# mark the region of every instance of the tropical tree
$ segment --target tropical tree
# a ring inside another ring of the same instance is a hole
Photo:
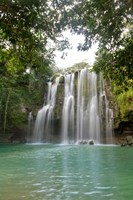
[[[98,72],[102,71],[104,73],[104,77],[107,79],[111,79],[113,82],[114,83],[119,86],[120,89],[121,87],[121,91],[124,90],[128,90],[128,88],[132,88],[133,82],[133,78],[132,80],[133,74],[133,59],[132,55],[133,45],[133,39],[127,38],[123,44],[123,46],[115,51],[109,51],[106,49],[100,49],[97,54],[97,58],[95,63],[94,66],[94,70]]]
[[[73,1],[73,6],[70,0],[66,1],[58,1],[58,7],[59,5],[62,11],[62,25],[63,23],[67,24],[67,26],[72,32],[76,32],[78,34],[82,34],[85,36],[85,40],[84,44],[79,46],[80,49],[85,50],[89,48],[90,48],[93,43],[98,41],[100,46],[109,49],[115,49],[119,47],[125,37],[124,32],[127,27],[128,29],[128,25],[132,23],[133,8],[133,4],[132,0],[98,0],[100,1],[94,0],[77,0]],[[64,2],[66,2],[66,4],[64,7]]]
[[[0,31],[1,35],[0,46],[0,109],[0,125],[1,129],[5,131],[9,127],[14,126],[15,127],[21,123],[17,123],[19,121],[23,122],[21,115],[25,115],[22,111],[22,107],[29,107],[40,102],[39,100],[44,94],[40,92],[40,87],[44,89],[48,76],[50,76],[52,72],[50,65],[53,60],[53,47],[48,45],[50,41],[56,42],[56,37],[61,33],[58,27],[59,15],[58,10],[55,9],[52,1],[38,0],[0,0]],[[30,101],[28,100],[30,95]]]

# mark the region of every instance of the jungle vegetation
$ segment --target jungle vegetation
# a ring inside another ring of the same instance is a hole
[[[62,31],[69,29],[72,33],[85,35],[85,40],[83,44],[77,44],[78,50],[83,51],[88,50],[94,43],[98,42],[99,46],[96,62],[93,67],[97,73],[102,72],[105,78],[111,80],[118,104],[122,105],[122,98],[126,103],[127,101],[126,110],[122,111],[121,116],[126,112],[132,110],[133,92],[132,93],[133,77],[133,5],[133,0],[78,0],[23,0],[1,0],[0,3],[0,131],[5,132],[19,126],[25,122],[27,113],[26,109],[32,110],[35,105],[39,106],[42,103],[41,100],[46,90],[46,85],[48,77],[54,72],[54,51],[56,47],[63,50],[68,46],[68,42],[64,40],[60,41],[57,38],[61,35]],[[55,44],[53,47],[50,43]]]

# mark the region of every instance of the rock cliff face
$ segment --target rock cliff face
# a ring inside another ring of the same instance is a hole
[[[115,130],[116,134],[119,135],[133,135],[133,121],[126,121],[124,122],[123,120],[121,123],[120,121],[119,127],[116,129]]]
[[[131,138],[133,137],[133,121],[124,121],[120,122],[120,123],[118,127],[114,129],[115,136],[114,143],[118,144],[122,144],[124,146],[128,146],[126,145],[133,146],[132,142],[130,141],[133,141]]]

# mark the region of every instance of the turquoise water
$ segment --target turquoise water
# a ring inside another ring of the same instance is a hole
[[[10,145],[4,146],[0,146],[0,200],[133,200],[133,148],[124,148],[116,146],[94,146],[70,145],[66,146],[56,145]]]

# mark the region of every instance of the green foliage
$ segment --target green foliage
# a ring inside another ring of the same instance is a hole
[[[28,113],[25,109],[26,107],[28,108],[32,107],[33,102],[35,103],[33,104],[38,103],[32,97],[36,96],[36,91],[31,92],[27,86],[23,86],[23,87],[16,82],[11,79],[7,81],[6,81],[5,77],[2,79],[0,79],[0,128],[1,126],[0,131],[3,132],[4,130],[4,126],[5,120],[6,118],[6,131],[13,129],[11,128],[21,127],[22,124],[26,122],[27,117]],[[28,103],[28,100],[30,96],[30,100]],[[7,101],[8,99],[8,103],[7,105]],[[41,95],[40,98],[41,100]]]
[[[54,48],[49,46],[48,45],[51,40],[56,42],[56,37],[60,35],[59,24],[59,10],[55,8],[54,1],[45,0],[47,1],[41,0],[30,0],[26,1],[22,0],[18,1],[19,0],[1,0],[0,5],[1,18],[0,19],[0,29],[1,37],[0,50],[1,55],[0,64],[2,65],[3,71],[6,70],[9,74],[13,75],[19,72],[24,72],[30,64],[30,68],[39,68],[49,66],[53,61],[53,52]]]
[[[127,90],[129,91],[124,91],[124,92],[116,96],[117,103],[119,107],[121,119],[122,118],[124,119],[125,117],[127,121],[128,117],[128,114],[131,112],[133,112],[133,90],[131,89]],[[133,118],[132,119],[133,121]]]
[[[118,120],[120,123],[120,120],[124,120],[128,121],[129,120],[133,120],[133,116],[132,118],[131,114],[133,111],[133,78],[132,80],[133,74],[133,59],[132,54],[133,44],[133,40],[128,38],[127,39],[122,47],[118,50],[113,52],[102,50],[98,52],[98,56],[93,69],[98,72],[103,72],[104,77],[106,80],[110,79],[112,83],[113,87],[113,92],[115,95],[116,102],[119,110],[119,117],[118,115],[119,120]]]
[[[53,61],[53,47],[48,46],[49,41],[53,41],[56,42],[56,38],[60,33],[59,27],[57,25],[59,21],[59,11],[55,9],[54,1],[44,0],[1,0],[0,3],[0,32],[1,36],[0,49],[0,131],[7,130],[7,131],[14,127],[14,128],[19,127],[24,124],[27,119],[28,112],[33,109],[35,105],[39,106],[43,103],[41,100],[44,94],[45,86],[48,78],[53,72],[50,66]]]
[[[117,86],[121,88],[121,92],[123,90],[128,90],[128,88],[131,88],[133,84],[133,78],[132,80],[133,74],[133,59],[132,54],[133,44],[133,40],[128,38],[125,41],[124,46],[118,50],[114,52],[112,52],[105,50],[104,49],[99,51],[98,54],[97,59],[94,65],[94,70],[98,72],[102,71],[104,75],[104,76],[107,80],[108,78],[112,80]]]
[[[98,0],[100,1],[94,0],[77,0],[72,2],[70,1],[58,1],[58,6],[63,9],[62,10],[62,18],[61,20],[63,25],[62,26],[67,23],[67,26],[72,30],[70,31],[75,32],[78,34],[82,34],[85,36],[85,40],[83,45],[81,44],[79,45],[79,49],[86,50],[91,47],[91,46],[94,42],[98,41],[100,45],[100,47],[110,49],[114,49],[121,45],[122,41],[124,38],[123,32],[128,23],[132,23],[133,7],[133,5],[132,0],[115,0],[117,1],[111,0]],[[64,5],[65,2],[65,7]]]

